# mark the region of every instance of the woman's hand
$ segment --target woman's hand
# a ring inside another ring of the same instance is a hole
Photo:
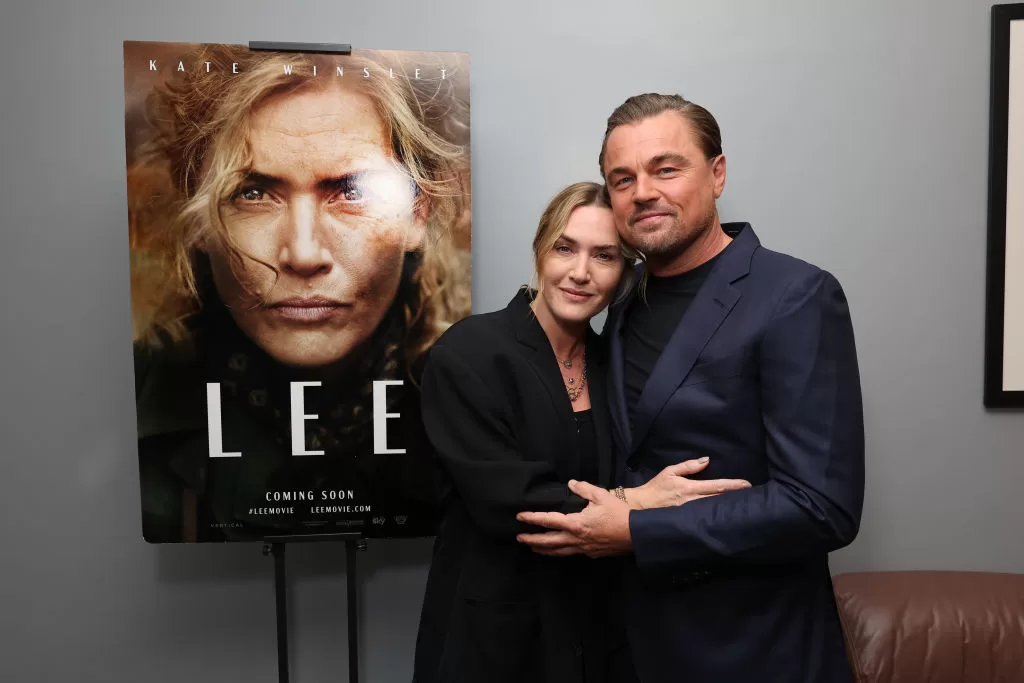
[[[640,487],[624,489],[627,502],[632,509],[644,509],[677,506],[701,498],[719,494],[727,491],[738,490],[751,487],[749,481],[733,479],[705,480],[692,480],[685,477],[699,472],[706,468],[710,458],[705,457],[697,460],[691,460],[667,467],[649,481]]]

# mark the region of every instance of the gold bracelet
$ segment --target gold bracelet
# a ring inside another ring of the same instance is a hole
[[[625,495],[624,490],[622,486],[617,486],[613,491],[616,497],[624,503],[628,505],[628,502]]]

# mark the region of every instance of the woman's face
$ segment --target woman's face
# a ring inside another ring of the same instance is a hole
[[[594,206],[586,206],[574,209],[561,237],[540,264],[541,296],[542,302],[555,318],[570,322],[587,322],[606,307],[614,294],[625,267],[611,209]]]
[[[229,251],[212,239],[208,248],[216,288],[241,330],[280,363],[298,367],[320,367],[338,362],[370,337],[396,296],[406,252],[420,247],[425,226],[417,211],[413,181],[394,161],[384,126],[369,96],[350,86],[338,84],[327,87],[273,95],[252,112],[250,140],[253,157],[251,172],[222,212],[230,236],[245,258],[233,271]]]

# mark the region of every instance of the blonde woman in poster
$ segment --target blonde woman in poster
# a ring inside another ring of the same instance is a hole
[[[358,530],[366,535],[430,535],[436,522],[435,489],[419,413],[418,381],[424,355],[440,332],[470,312],[468,78],[458,54],[361,51],[350,56],[255,52],[243,46],[128,43],[125,48],[128,175],[137,401],[144,537],[153,542],[256,540],[266,535]]]

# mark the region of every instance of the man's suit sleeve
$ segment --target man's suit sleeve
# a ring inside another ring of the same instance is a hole
[[[422,414],[426,432],[441,466],[451,478],[458,494],[466,506],[473,521],[487,533],[506,536],[544,530],[516,521],[516,514],[523,511],[556,511],[566,513],[580,512],[587,502],[572,493],[547,462],[525,458],[518,449],[513,429],[495,394],[501,387],[489,387],[471,367],[452,349],[439,342],[432,347],[422,377]]]
[[[813,276],[794,283],[782,298],[760,344],[759,376],[769,476],[768,482],[743,490],[700,499],[675,507],[631,512],[630,527],[638,566],[655,574],[707,571],[725,565],[784,561],[828,553],[851,543],[858,532],[863,502],[864,476],[864,435],[861,391],[854,336],[846,298],[840,284],[829,273],[817,270]]]

